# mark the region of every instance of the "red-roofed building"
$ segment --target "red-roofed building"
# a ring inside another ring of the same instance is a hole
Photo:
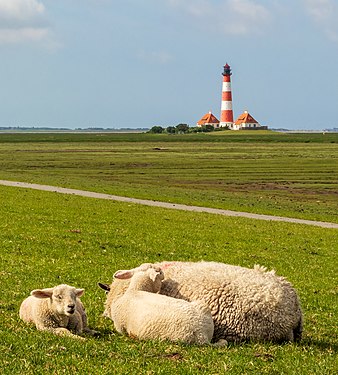
[[[250,129],[248,130],[267,128],[262,126],[247,112],[249,111],[244,111],[237,119],[230,128],[233,130]]]
[[[210,111],[202,117],[197,123],[197,126],[202,127],[202,126],[211,125],[218,128],[219,126],[219,121]]]

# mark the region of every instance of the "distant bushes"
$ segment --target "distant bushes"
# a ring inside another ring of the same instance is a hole
[[[177,134],[196,133],[200,133],[211,132],[219,130],[218,128],[214,128],[214,126],[210,125],[199,126],[193,127],[189,127],[189,125],[184,123],[180,123],[179,125],[173,126],[164,127],[160,126],[153,126],[148,132],[148,133],[157,134],[167,133],[168,134]]]

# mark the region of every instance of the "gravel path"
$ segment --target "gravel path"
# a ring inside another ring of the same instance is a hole
[[[93,192],[52,186],[12,181],[0,180],[0,185],[32,189],[53,192],[64,194],[70,194],[87,197],[101,199],[111,200],[136,204],[172,209],[197,212],[203,212],[227,216],[238,217],[270,221],[277,221],[286,222],[309,225],[327,228],[334,228],[338,229],[338,224],[334,223],[316,221],[292,218],[268,215],[250,213],[204,207],[184,205],[182,204],[175,204],[157,201],[140,199]]]

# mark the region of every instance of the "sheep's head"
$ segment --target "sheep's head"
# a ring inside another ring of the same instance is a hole
[[[34,290],[31,293],[31,295],[37,298],[49,298],[51,303],[52,309],[59,314],[62,315],[70,316],[74,314],[76,309],[76,299],[82,296],[84,292],[84,289],[77,289],[66,284],[62,284],[54,287],[55,288],[50,288]]]
[[[144,263],[139,266],[135,268],[127,270],[120,270],[116,271],[113,277],[116,279],[123,279],[123,280],[132,278],[133,275],[139,272],[145,272],[149,270],[149,275],[154,275],[153,271],[151,270],[155,270],[157,273],[162,272],[161,267],[151,263]]]
[[[162,282],[164,279],[164,275],[163,271],[159,268],[157,269],[153,268],[149,268],[149,269],[145,271],[145,273],[153,283],[152,288],[153,288],[152,291],[154,293],[160,292],[162,286]]]
[[[161,288],[161,283],[164,277],[163,273],[159,267],[153,264],[149,263],[145,263],[140,266],[133,269],[127,270],[120,270],[115,273],[113,282],[109,285],[101,283],[98,283],[98,286],[105,291],[107,296],[105,304],[105,309],[103,315],[107,317],[111,317],[111,303],[121,296],[126,292],[129,287],[131,279],[135,273],[141,273],[138,271],[144,271],[143,274],[149,269],[154,269],[155,273],[152,271],[149,272],[156,276],[148,276],[148,279],[152,286],[146,290],[155,292],[159,292]]]
[[[162,282],[164,276],[163,272],[160,267],[156,266],[151,267],[144,270],[135,269],[129,270],[123,270],[117,271],[114,275],[115,279],[131,279],[130,288],[133,289],[142,290],[151,292],[156,293],[161,290]]]

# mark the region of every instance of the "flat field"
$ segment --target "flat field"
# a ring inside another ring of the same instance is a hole
[[[1,259],[0,330],[0,372],[6,374],[263,374],[337,374],[338,329],[337,278],[337,230],[288,223],[266,222],[242,218],[221,217],[204,213],[185,212],[18,188],[0,186],[0,255]],[[325,135],[291,135],[291,141],[285,141],[286,135],[266,134],[265,142],[258,135],[212,135],[185,137],[138,135],[35,135],[0,135],[0,178],[62,186],[151,199],[167,200],[243,210],[250,206],[252,212],[281,214],[281,208],[290,216],[337,222],[335,197],[337,185],[337,136]],[[162,260],[210,260],[250,267],[260,264],[274,269],[293,283],[301,299],[305,319],[303,340],[297,344],[246,343],[219,348],[208,346],[201,347],[153,341],[145,342],[134,340],[115,333],[111,322],[102,317],[105,295],[97,286],[97,281],[110,282],[115,271],[142,263]],[[84,342],[40,332],[20,321],[18,314],[20,303],[33,289],[53,286],[64,283],[87,289],[82,299],[86,307],[90,326],[101,333],[100,338],[89,338]],[[225,187],[259,181],[264,187],[270,174],[278,172],[294,188],[300,182],[305,193],[302,202],[303,211],[297,209],[301,195],[287,189],[262,189],[262,199],[254,201],[256,190],[248,188],[234,199]],[[188,179],[200,174],[206,182],[204,192]],[[257,160],[256,167],[249,177],[245,173],[236,175],[236,169],[250,171],[249,165]],[[298,174],[291,169],[292,151],[297,155]],[[263,203],[274,191],[279,200],[269,205]],[[213,172],[223,184],[223,189],[213,186]],[[240,206],[241,197],[252,201],[255,205]],[[311,207],[317,207],[318,216],[311,216]],[[231,160],[227,170],[225,160],[228,155]],[[314,195],[319,202],[308,199]],[[174,181],[184,181],[182,187]]]
[[[195,134],[177,136],[142,134],[0,134],[0,179],[5,179],[47,184],[133,197],[258,213],[325,221],[338,222],[338,134],[283,134],[270,132],[240,133],[227,131],[204,134]]]

